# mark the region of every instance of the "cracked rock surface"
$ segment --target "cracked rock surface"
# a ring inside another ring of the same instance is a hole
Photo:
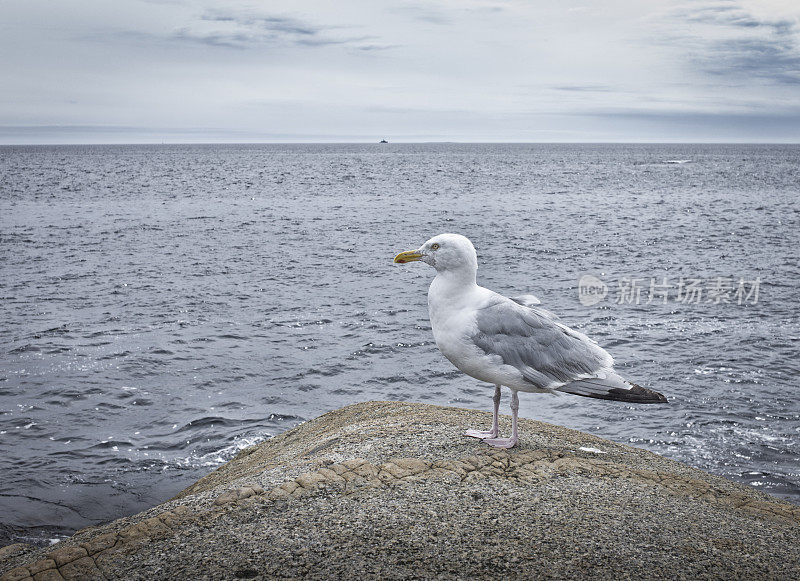
[[[13,545],[0,549],[0,580],[91,579],[265,579],[284,578],[407,579],[597,578],[688,579],[735,578],[800,579],[800,507],[648,452],[579,432],[531,420],[521,420],[522,441],[515,450],[492,450],[480,441],[459,436],[467,428],[489,425],[491,413],[402,402],[367,402],[333,411],[245,451],[171,500],[143,513],[80,531],[54,548]]]

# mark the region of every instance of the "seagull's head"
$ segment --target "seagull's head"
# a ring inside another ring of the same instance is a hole
[[[401,264],[414,261],[422,261],[434,267],[438,271],[464,271],[473,273],[477,271],[477,255],[474,247],[467,237],[458,234],[444,233],[431,238],[418,249],[400,253],[394,258],[394,262]]]

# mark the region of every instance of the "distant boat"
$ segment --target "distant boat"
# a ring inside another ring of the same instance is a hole
[[[385,144],[389,142],[388,141],[384,139],[382,139],[379,143]]]

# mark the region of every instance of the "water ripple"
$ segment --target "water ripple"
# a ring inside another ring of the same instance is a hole
[[[797,206],[798,146],[430,145],[379,147],[367,145],[0,147],[0,297],[0,526],[21,538],[36,531],[64,532],[141,510],[172,495],[245,447],[329,410],[366,399],[404,399],[490,410],[492,389],[457,373],[435,348],[427,318],[425,293],[432,273],[424,265],[396,268],[391,257],[444,230],[467,233],[479,247],[480,281],[506,294],[534,293],[555,313],[611,350],[623,373],[670,396],[672,406],[646,408],[572,398],[522,395],[522,414],[640,446],[796,501],[800,498],[800,411],[796,393],[800,328],[796,304],[800,210]],[[622,277],[762,277],[762,297],[757,305],[671,304],[582,306],[577,299],[577,279],[590,272],[613,284]]]

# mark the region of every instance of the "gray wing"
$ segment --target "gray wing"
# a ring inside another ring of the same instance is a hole
[[[500,356],[504,363],[518,369],[526,380],[537,387],[553,389],[566,383],[595,376],[600,372],[611,368],[613,360],[609,354],[588,337],[557,322],[549,312],[535,307],[523,307],[498,294],[495,299],[477,312],[478,333],[472,337],[473,342],[487,354]]]

